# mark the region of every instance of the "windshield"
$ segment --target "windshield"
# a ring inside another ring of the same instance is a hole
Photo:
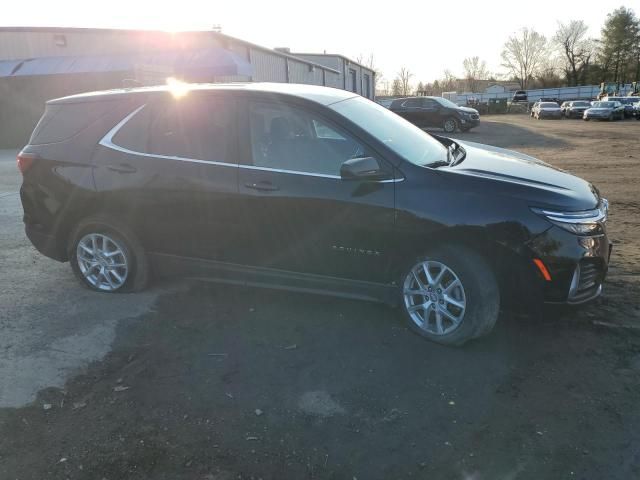
[[[598,108],[613,108],[614,106],[614,102],[608,102],[610,101],[601,102],[603,101],[599,102],[595,102],[593,103],[593,107]]]
[[[541,109],[542,108],[558,108],[558,106],[556,103],[548,102],[544,102],[540,104]]]
[[[573,102],[573,106],[576,107],[586,107],[590,106],[590,103],[585,101],[581,101],[583,102]]]
[[[329,105],[329,107],[365,130],[396,153],[408,161],[417,165],[424,165],[435,162],[447,160],[447,151],[446,147],[430,135],[402,118],[398,115],[374,102],[359,96]]]
[[[459,108],[459,106],[453,102],[445,98],[441,97],[429,97],[436,101],[441,105],[445,107],[452,108]]]

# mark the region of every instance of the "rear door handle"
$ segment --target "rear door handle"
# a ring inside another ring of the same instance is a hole
[[[245,183],[245,186],[248,188],[260,191],[275,191],[279,190],[279,187],[270,183],[271,182],[261,181],[263,182],[253,183]]]
[[[117,165],[108,165],[107,168],[112,171],[120,173],[133,173],[138,172],[136,168],[128,164],[119,164]]]

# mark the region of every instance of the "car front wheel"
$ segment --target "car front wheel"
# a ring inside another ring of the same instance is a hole
[[[123,226],[106,219],[99,218],[85,219],[77,225],[70,237],[68,252],[72,270],[81,283],[92,290],[109,293],[120,292],[129,292],[142,290],[148,282],[149,272],[148,264],[144,251],[133,233]]]
[[[454,118],[450,117],[446,119],[445,119],[443,123],[443,130],[447,133],[454,133],[457,128],[458,128],[458,124],[456,120]]]
[[[441,344],[459,346],[472,339],[487,334],[493,329],[499,313],[500,294],[497,282],[490,266],[480,255],[464,247],[444,247],[432,251],[427,256],[416,259],[406,272],[402,280],[402,306],[410,327],[415,332],[428,339]]]

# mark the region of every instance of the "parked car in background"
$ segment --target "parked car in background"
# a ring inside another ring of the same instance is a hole
[[[638,97],[605,97],[601,100],[606,101],[616,101],[621,103],[624,108],[624,118],[630,118],[634,116],[634,103],[638,102]]]
[[[480,121],[480,116],[478,111],[473,108],[459,106],[447,99],[441,97],[429,96],[421,96],[419,97],[410,97],[395,99],[391,104],[389,109],[412,123],[420,128],[433,127],[437,127],[441,128],[448,133],[452,133],[458,130],[465,132],[479,125]]]
[[[393,99],[376,99],[376,102],[386,108],[389,108],[393,101]]]
[[[512,98],[512,103],[525,102],[529,101],[528,100],[527,92],[523,90],[516,90]]]
[[[608,203],[590,183],[526,155],[504,149],[428,134],[376,103],[351,92],[309,85],[255,83],[180,87],[178,91],[159,87],[94,92],[49,101],[43,116],[17,160],[24,179],[20,190],[27,236],[42,254],[69,263],[80,282],[91,290],[110,293],[142,290],[151,273],[194,276],[228,282],[386,301],[400,306],[409,326],[424,337],[443,344],[458,345],[492,331],[503,299],[519,302],[583,303],[600,295],[611,249],[606,230]]]
[[[561,108],[563,115],[567,118],[582,118],[585,110],[591,107],[591,102],[587,101],[570,101],[562,103]]]
[[[640,100],[638,97],[634,97],[637,101],[633,104],[634,110],[634,116],[637,118],[635,119],[640,121]]]
[[[583,118],[586,121],[593,119],[607,120],[610,121],[624,119],[625,111],[624,107],[619,101],[593,101],[591,107],[584,111]]]
[[[535,104],[531,111],[531,117],[538,119],[562,119],[562,111],[560,107],[557,103],[553,102],[540,102]]]

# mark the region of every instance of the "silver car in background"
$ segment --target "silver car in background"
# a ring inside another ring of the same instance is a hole
[[[537,119],[543,119],[547,118],[560,119],[562,118],[562,111],[558,103],[554,102],[539,102],[534,105],[531,112],[531,116]]]
[[[624,106],[619,101],[594,101],[589,109],[585,110],[582,118],[586,121],[592,119],[609,120],[607,121],[619,120],[623,120],[625,115]]]

